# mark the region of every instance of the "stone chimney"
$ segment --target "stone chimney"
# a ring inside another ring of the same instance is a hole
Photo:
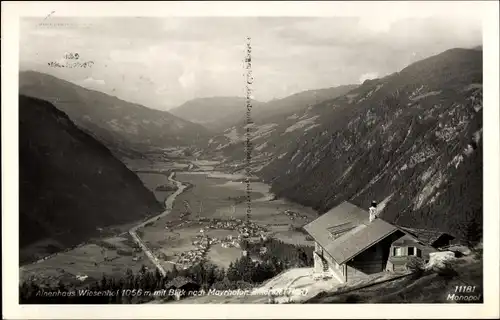
[[[369,209],[369,221],[372,222],[375,218],[376,220],[377,210],[377,203],[376,201],[372,201],[372,203]]]

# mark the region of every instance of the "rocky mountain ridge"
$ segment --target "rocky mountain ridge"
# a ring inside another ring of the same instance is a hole
[[[252,129],[252,143],[255,149],[257,158],[253,160],[264,159],[276,153],[278,149],[286,148],[288,142],[298,139],[303,133],[316,126],[316,122],[320,115],[313,115],[309,116],[309,112],[317,103],[332,99],[343,95],[358,86],[356,85],[346,85],[332,88],[305,91],[284,98],[271,101],[263,105],[253,106],[251,110]],[[232,124],[222,132],[211,137],[208,143],[208,147],[206,151],[211,154],[220,154],[235,159],[241,159],[245,157],[242,147],[246,140],[245,132],[246,124],[245,114],[243,109],[242,115],[238,122]],[[276,146],[276,141],[280,141],[280,146]]]
[[[367,208],[371,200],[379,201],[384,219],[403,225],[440,229],[455,234],[464,233],[463,227],[482,220],[482,52],[477,50],[453,49],[411,65],[397,73],[381,79],[366,81],[363,85],[344,96],[315,105],[305,117],[309,119],[315,117],[317,126],[309,129],[288,145],[287,149],[274,157],[259,173],[272,184],[272,189],[276,194],[314,207],[323,212],[345,200]]]

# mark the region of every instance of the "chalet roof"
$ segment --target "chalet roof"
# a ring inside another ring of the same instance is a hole
[[[344,263],[379,241],[383,239],[399,229],[397,227],[377,217],[374,221],[361,224],[349,232],[345,234],[326,245],[325,250],[340,264]]]
[[[447,233],[435,230],[420,229],[397,226],[387,222],[380,218],[374,220],[369,222],[369,212],[346,201],[340,204],[308,224],[303,227],[314,239],[338,264],[342,264],[359,254],[374,244],[390,235],[398,230],[412,237],[421,242],[426,246],[430,246],[443,235],[447,235]]]
[[[450,235],[444,232],[437,230],[422,229],[405,227],[400,226],[401,229],[406,232],[412,235],[425,244],[430,246],[443,235]]]
[[[314,237],[316,237],[316,235],[320,236],[325,233],[325,229],[331,228],[349,222],[357,225],[364,221],[368,221],[369,217],[368,212],[346,201],[333,208],[305,226],[304,225],[304,229]]]
[[[369,223],[369,212],[348,202],[344,202],[332,209],[307,225],[303,227],[315,240],[337,263],[341,264],[350,259],[385,237],[399,229],[397,227],[379,218]],[[336,227],[342,229],[349,230],[336,238],[333,238],[330,233]]]
[[[191,279],[185,277],[179,276],[169,282],[164,286],[167,288],[172,288],[170,287],[180,288],[185,285],[187,284],[194,283]]]

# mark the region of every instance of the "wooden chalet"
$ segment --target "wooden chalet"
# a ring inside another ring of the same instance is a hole
[[[429,258],[429,254],[448,244],[454,237],[438,231],[400,227],[373,216],[366,210],[347,202],[344,202],[303,227],[314,239],[315,243],[314,260],[314,272],[326,272],[331,273],[342,283],[352,280],[359,280],[371,274],[387,271],[392,272],[397,272],[405,270],[405,266],[411,256],[421,257],[426,262]]]

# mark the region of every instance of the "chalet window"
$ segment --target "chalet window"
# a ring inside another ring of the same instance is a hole
[[[418,248],[412,247],[408,247],[408,256],[414,256],[421,257],[421,250]]]
[[[402,256],[402,247],[394,247],[393,250],[393,256]]]

